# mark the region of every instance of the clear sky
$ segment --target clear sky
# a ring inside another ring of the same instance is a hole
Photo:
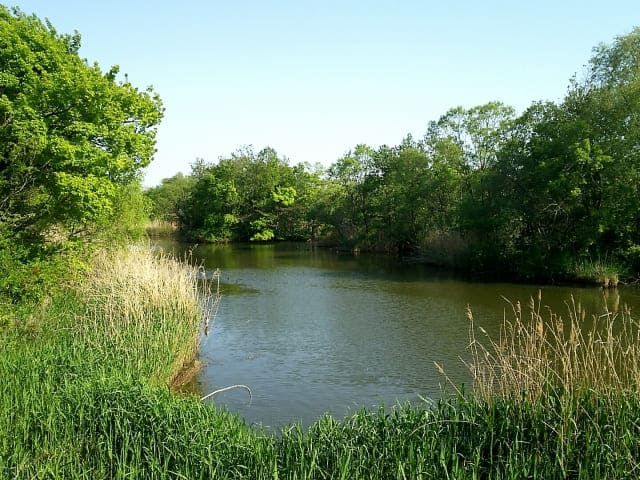
[[[407,133],[421,138],[429,123],[456,105],[469,107],[497,99],[521,111],[536,100],[561,100],[572,75],[581,72],[597,43],[609,42],[640,24],[639,0],[544,0],[528,1],[472,0],[426,1],[305,0],[145,1],[15,0],[7,4],[50,20],[60,33],[81,32],[82,38],[81,55],[105,69],[117,63],[133,84],[142,88],[152,84],[163,100],[167,112],[158,132],[157,155],[146,173],[145,184],[149,186],[180,171],[187,173],[197,156],[212,162],[244,145],[271,146],[293,163],[304,162],[330,164],[359,143],[397,145]]]

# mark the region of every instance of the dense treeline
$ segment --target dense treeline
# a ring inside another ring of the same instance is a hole
[[[640,27],[609,45],[598,45],[582,77],[573,79],[562,103],[536,102],[518,117],[513,108],[496,101],[467,109],[457,106],[430,123],[422,139],[405,138],[400,145],[376,148],[360,144],[324,171],[304,165],[292,166],[268,147],[257,154],[246,148],[215,164],[196,163],[190,176],[177,175],[146,193],[155,202],[155,216],[176,222],[185,238],[201,241],[307,239],[331,241],[344,246],[419,255],[427,261],[489,273],[505,272],[517,276],[556,279],[598,275],[597,269],[627,269],[627,273],[638,273],[640,265]]]

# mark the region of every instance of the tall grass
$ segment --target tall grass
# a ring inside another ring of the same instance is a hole
[[[154,429],[164,429],[172,420],[162,414],[181,404],[180,399],[172,397],[169,390],[196,359],[199,327],[219,299],[208,288],[200,269],[145,249],[132,249],[124,252],[101,254],[94,259],[91,269],[71,284],[71,288],[41,304],[33,313],[0,332],[0,439],[0,478],[122,478],[133,471],[145,479],[152,465],[158,466],[162,458],[162,445],[151,446],[144,435],[151,419],[158,419]],[[210,416],[217,415],[212,425],[224,424],[225,428],[246,431],[239,420],[208,408]],[[138,469],[139,456],[153,447],[156,457]],[[189,415],[207,408],[195,399],[191,399]],[[183,443],[196,433],[189,431],[190,437],[180,437]]]
[[[182,370],[192,365],[196,358],[199,334],[199,326],[211,312],[203,311],[203,305],[212,305],[202,300],[198,287],[199,269],[167,256],[141,248],[129,250],[117,256],[102,253],[94,260],[94,267],[77,288],[86,307],[74,323],[75,334],[85,339],[84,343],[107,363],[120,365],[124,370],[132,370],[155,383],[170,383],[179,378]]]
[[[176,235],[177,231],[178,231],[177,227],[174,223],[163,220],[149,220],[145,228],[145,232],[147,236],[152,237],[170,237]]]
[[[339,421],[327,415],[305,430],[299,425],[284,426],[277,435],[266,435],[231,414],[201,402],[198,397],[177,395],[168,388],[177,370],[194,358],[202,304],[196,284],[197,269],[136,249],[120,256],[97,257],[93,269],[74,290],[52,298],[29,318],[0,334],[0,479],[375,479],[638,478],[640,471],[640,395],[634,387],[638,377],[624,370],[637,360],[637,326],[627,311],[613,311],[592,323],[579,306],[572,304],[567,322],[541,306],[540,297],[524,314],[517,302],[499,340],[472,337],[470,365],[475,373],[474,393],[460,390],[458,397],[357,413]],[[606,372],[590,372],[597,367],[606,368]]]
[[[473,396],[466,404],[482,405],[491,411],[497,412],[500,418],[492,418],[492,422],[513,423],[515,441],[522,441],[539,453],[543,445],[526,439],[528,429],[532,429],[539,442],[547,442],[552,446],[549,461],[536,466],[556,478],[639,478],[640,471],[640,324],[633,318],[629,309],[620,307],[617,294],[612,310],[607,309],[600,315],[590,315],[572,298],[568,304],[566,318],[543,306],[540,291],[536,300],[532,298],[524,310],[519,302],[511,303],[510,316],[505,315],[499,339],[491,338],[482,327],[475,325],[472,312],[469,308],[471,360],[467,364],[473,377]],[[524,463],[518,477],[538,462],[528,458]],[[518,446],[514,443],[509,450],[509,456]]]
[[[475,394],[487,402],[497,397],[518,397],[530,402],[538,402],[552,389],[560,389],[566,392],[588,390],[598,395],[604,395],[612,390],[621,391],[635,390],[640,383],[640,325],[627,308],[620,308],[618,295],[611,311],[607,310],[601,315],[588,316],[586,311],[572,299],[567,305],[567,314],[565,318],[543,305],[540,291],[537,299],[530,298],[527,308],[523,309],[520,302],[511,303],[511,318],[505,315],[499,339],[490,338],[482,328],[475,325],[471,309],[466,310],[470,323],[470,349],[472,358],[468,365],[473,377]],[[484,339],[478,337],[480,333]]]
[[[569,276],[572,280],[583,283],[594,284],[607,288],[612,288],[617,287],[620,281],[620,276],[626,271],[622,266],[606,258],[604,259],[590,260],[588,259],[575,261],[568,269]]]

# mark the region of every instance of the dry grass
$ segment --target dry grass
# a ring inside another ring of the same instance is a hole
[[[102,253],[95,259],[93,269],[84,279],[80,289],[82,298],[86,299],[87,311],[77,322],[78,333],[84,335],[93,348],[102,350],[105,357],[121,356],[158,383],[184,381],[182,370],[193,365],[196,359],[200,325],[213,314],[219,298],[209,292],[209,284],[199,278],[204,277],[202,269],[165,255],[142,248],[133,248],[121,254]]]
[[[550,388],[559,389],[566,393],[581,390],[588,390],[598,394],[604,394],[611,390],[624,391],[635,389],[640,382],[640,328],[628,309],[620,310],[618,296],[612,309],[599,316],[588,317],[583,308],[572,299],[567,306],[568,314],[566,320],[543,305],[540,292],[536,300],[532,298],[524,312],[519,302],[511,305],[511,320],[505,315],[499,339],[492,339],[483,328],[475,325],[472,313],[469,308],[471,361],[467,365],[473,377],[475,391],[483,400],[490,401],[498,396],[518,398],[535,402],[541,399]],[[478,339],[478,332],[483,336],[482,340]]]
[[[177,231],[177,227],[175,223],[162,220],[150,220],[145,227],[145,232],[147,236],[152,237],[169,237],[175,235]]]
[[[423,252],[423,258],[426,262],[441,266],[454,267],[460,263],[469,247],[468,241],[462,238],[458,233],[452,232],[431,232],[424,237],[421,243],[421,248]]]

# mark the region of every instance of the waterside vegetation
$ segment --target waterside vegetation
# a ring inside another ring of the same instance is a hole
[[[470,321],[471,343],[468,365],[475,379],[472,391],[457,390],[435,402],[363,411],[341,420],[325,416],[306,429],[298,425],[283,426],[279,432],[268,434],[191,394],[178,395],[170,390],[178,372],[193,359],[203,304],[194,283],[194,269],[146,251],[135,250],[108,260],[100,257],[80,283],[40,305],[24,323],[2,330],[0,367],[0,478],[298,478],[321,479],[348,478],[457,478],[636,478],[640,462],[640,396],[638,392],[638,325],[625,310],[591,320],[576,304],[566,321],[532,300],[527,309],[516,303],[499,339],[485,339],[481,327]]]
[[[628,311],[616,309],[584,330],[588,318],[577,305],[566,322],[533,302],[527,317],[517,304],[500,340],[480,342],[473,322],[470,367],[476,381],[473,388],[433,402],[361,412],[338,422],[327,415],[305,430],[300,425],[284,426],[277,436],[267,434],[195,396],[173,392],[196,361],[199,330],[211,298],[198,285],[198,268],[141,248],[130,248],[148,211],[160,215],[154,193],[141,194],[139,170],[150,162],[163,105],[152,90],[140,91],[118,76],[117,66],[105,72],[79,58],[80,35],[62,35],[33,16],[0,8],[0,272],[0,479],[98,479],[243,478],[260,479],[413,478],[638,478],[640,454],[640,396],[638,392],[638,327]],[[590,77],[574,86],[563,105],[535,105],[518,121],[504,105],[453,110],[431,126],[423,144],[407,139],[400,148],[358,148],[324,174],[305,167],[290,167],[272,151],[245,152],[214,166],[196,162],[192,176],[165,181],[179,184],[168,223],[177,221],[185,233],[211,240],[335,237],[349,245],[408,250],[452,236],[474,266],[484,268],[498,249],[519,268],[563,265],[594,258],[611,258],[636,265],[639,249],[637,214],[638,75],[638,30],[595,52]]]
[[[189,175],[178,174],[147,191],[157,217],[176,222],[183,237],[197,242],[295,240],[317,240],[349,249],[389,251],[485,276],[497,275],[556,282],[583,281],[608,285],[622,279],[636,278],[640,271],[639,187],[640,183],[640,27],[596,48],[583,73],[571,79],[565,97],[559,102],[535,102],[521,114],[497,100],[469,108],[460,106],[449,109],[438,120],[427,123],[422,138],[405,137],[397,146],[358,145],[327,168],[303,164],[292,165],[270,147],[256,152],[249,146],[213,163],[196,160]]]

